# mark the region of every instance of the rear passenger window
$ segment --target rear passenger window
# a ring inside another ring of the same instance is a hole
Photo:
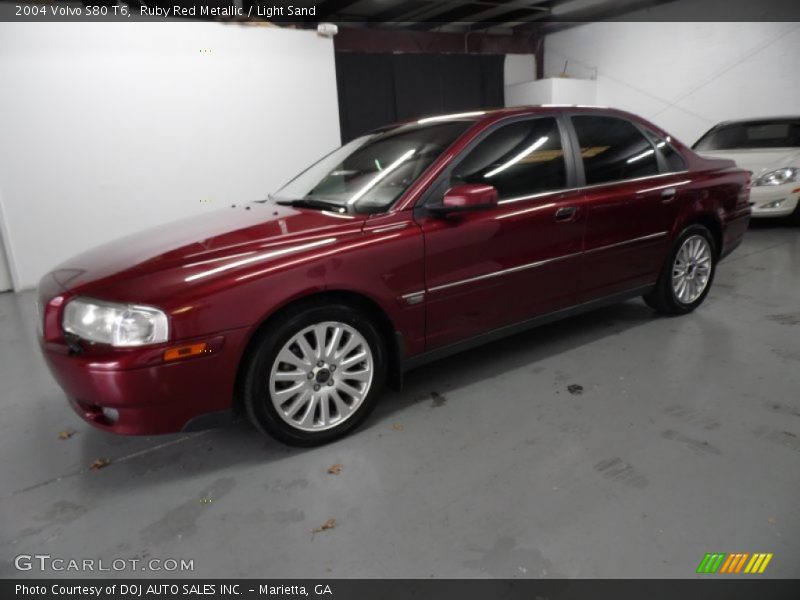
[[[512,123],[502,127],[490,134],[473,149],[454,168],[451,178],[451,184],[476,183],[492,185],[497,189],[501,200],[526,196],[566,188],[567,182],[564,154],[559,129],[555,118],[539,118]]]
[[[666,172],[672,173],[686,170],[686,164],[684,159],[675,149],[670,142],[670,138],[664,139],[647,129],[648,136],[655,145],[663,158],[666,168]]]
[[[632,123],[615,117],[597,116],[576,116],[572,119],[579,141],[587,185],[599,184],[654,175],[659,172],[655,149],[648,139]]]

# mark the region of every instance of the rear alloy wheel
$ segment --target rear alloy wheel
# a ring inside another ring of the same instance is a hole
[[[711,275],[713,257],[709,242],[702,235],[696,234],[685,239],[678,252],[673,263],[671,277],[673,294],[681,303],[688,305],[698,299],[706,289]]]
[[[245,369],[241,391],[249,419],[259,429],[288,444],[306,446],[324,444],[346,434],[360,424],[373,408],[385,379],[385,349],[379,334],[372,322],[358,311],[346,305],[306,305],[291,310],[260,334],[253,344],[255,348]]]
[[[716,252],[713,238],[707,228],[701,225],[691,225],[680,234],[677,239],[653,291],[643,297],[652,308],[665,314],[677,315],[689,313],[702,303],[709,291],[715,273],[716,263]]]

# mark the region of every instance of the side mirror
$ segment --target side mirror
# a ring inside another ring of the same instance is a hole
[[[429,206],[429,210],[436,214],[447,214],[457,212],[488,209],[496,206],[498,202],[498,192],[494,186],[479,184],[461,184],[450,188],[445,194],[441,205]]]

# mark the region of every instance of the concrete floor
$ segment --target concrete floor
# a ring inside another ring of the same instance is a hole
[[[74,416],[44,366],[35,343],[33,293],[0,295],[0,576],[17,576],[10,559],[19,554],[46,554],[66,558],[194,558],[194,576],[287,578],[372,577],[692,577],[705,552],[774,552],[766,577],[800,577],[800,229],[779,225],[752,228],[743,246],[722,264],[709,299],[698,312],[682,318],[658,318],[638,300],[544,327],[410,373],[405,391],[390,393],[367,424],[353,436],[327,447],[305,450],[288,448],[261,437],[245,425],[198,434],[143,438],[117,438],[90,428]],[[87,470],[99,456],[112,460],[103,470]],[[310,531],[335,517],[336,527],[316,534]],[[58,440],[64,428],[77,430],[71,440]],[[334,462],[344,465],[339,475],[325,473]],[[581,395],[568,392],[571,384],[584,386]]]

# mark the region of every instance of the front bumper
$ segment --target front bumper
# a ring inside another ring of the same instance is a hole
[[[800,183],[795,182],[777,186],[755,186],[751,188],[750,197],[752,203],[752,216],[757,218],[768,217],[784,217],[792,214],[797,207],[800,200]],[[773,203],[779,203],[778,207],[767,207]]]
[[[72,407],[81,418],[98,428],[118,434],[133,435],[163,434],[181,431],[187,423],[197,417],[231,408],[238,365],[247,336],[247,329],[238,329],[198,340],[211,342],[215,350],[209,354],[168,363],[159,360],[164,348],[148,348],[124,350],[85,345],[85,350],[77,354],[71,353],[65,344],[43,341],[42,348],[47,363],[55,379],[66,393]]]

